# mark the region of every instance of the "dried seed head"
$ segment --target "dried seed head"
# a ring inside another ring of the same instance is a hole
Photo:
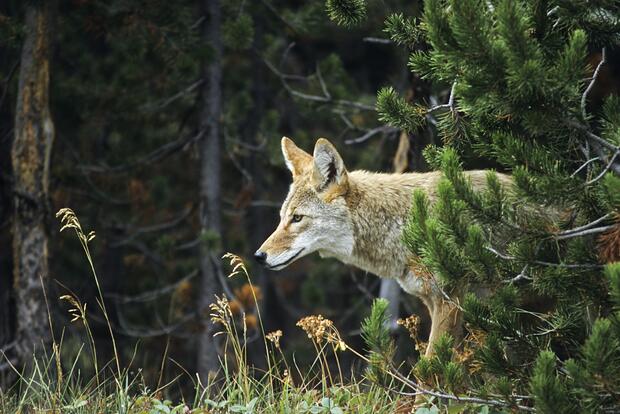
[[[245,265],[241,257],[230,252],[225,254],[222,258],[224,259],[228,259],[230,265],[232,269],[228,276],[230,278],[237,275],[241,273],[245,274],[246,277],[249,277],[249,274]]]
[[[420,317],[417,315],[412,315],[404,319],[398,319],[396,324],[403,326],[408,331],[411,338],[415,340],[418,339],[418,332],[420,324]]]
[[[69,208],[62,208],[56,213],[56,217],[60,219],[62,226],[60,232],[68,228],[73,228],[77,230],[81,231],[81,226],[77,217],[73,210]]]
[[[324,340],[333,345],[335,350],[346,350],[346,344],[342,339],[337,329],[331,320],[325,318],[321,315],[313,315],[300,319],[296,325],[305,331],[309,338],[318,343],[322,342]]]
[[[415,344],[415,349],[421,353],[425,353],[428,344],[420,340],[418,334],[421,320],[418,315],[412,315],[404,319],[397,320],[397,324],[403,326],[409,332],[409,336],[414,340]]]
[[[216,302],[209,305],[211,311],[210,315],[211,319],[214,323],[220,323],[224,325],[229,325],[232,318],[232,313],[230,308],[229,303],[225,296],[219,297],[216,294]]]
[[[283,334],[281,330],[279,330],[268,333],[265,338],[274,344],[276,348],[280,348],[280,340]]]
[[[80,320],[85,320],[86,316],[86,304],[82,304],[74,297],[70,295],[63,295],[58,299],[66,301],[74,307],[68,310],[71,317],[70,322],[74,322]]]
[[[309,338],[317,342],[321,342],[323,339],[327,329],[334,324],[330,319],[326,319],[321,315],[314,315],[305,317],[298,321],[296,325],[305,331]]]
[[[72,209],[68,208],[62,208],[56,213],[56,217],[60,219],[62,227],[61,226],[60,233],[66,229],[74,229],[79,238],[82,243],[86,245],[95,238],[95,233],[93,230],[86,235],[83,230],[79,221],[75,213]]]

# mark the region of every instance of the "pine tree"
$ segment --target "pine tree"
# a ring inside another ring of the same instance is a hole
[[[613,76],[614,58],[620,48],[620,5],[613,1],[538,1],[426,0],[420,22],[397,13],[386,19],[386,31],[394,42],[411,50],[409,69],[449,92],[446,103],[429,108],[424,102],[410,102],[390,87],[379,90],[376,104],[380,120],[408,132],[434,127],[443,145],[425,149],[428,163],[445,175],[437,190],[439,200],[431,205],[422,192],[414,192],[412,213],[402,238],[424,267],[430,270],[447,295],[464,286],[484,285],[494,292],[489,298],[468,294],[461,303],[468,333],[461,348],[474,356],[463,359],[468,374],[445,376],[452,357],[421,359],[415,369],[420,379],[435,378],[433,386],[447,391],[459,389],[454,380],[466,386],[470,394],[499,396],[509,405],[535,408],[537,412],[610,412],[620,410],[620,264],[620,97],[602,87],[604,76]],[[462,170],[482,163],[512,174],[513,184],[502,184],[494,172],[489,171],[485,191],[474,191]],[[355,14],[348,9],[331,19],[353,25]],[[538,298],[545,306],[533,306],[531,298]],[[329,13],[338,13],[333,1]]]

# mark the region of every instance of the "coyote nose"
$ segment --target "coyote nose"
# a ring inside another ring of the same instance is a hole
[[[255,260],[260,264],[265,264],[267,256],[267,255],[265,252],[257,251],[254,255]]]

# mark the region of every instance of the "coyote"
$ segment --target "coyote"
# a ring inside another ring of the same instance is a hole
[[[361,171],[348,171],[335,147],[328,140],[321,138],[317,140],[312,155],[297,147],[291,139],[283,137],[281,143],[282,151],[287,167],[292,173],[293,181],[280,211],[280,223],[276,229],[255,253],[255,259],[269,269],[280,270],[302,257],[318,251],[321,257],[334,257],[343,262],[382,277],[396,279],[404,291],[420,298],[428,309],[431,319],[431,329],[426,355],[433,353],[433,344],[440,335],[447,332],[458,338],[461,334],[462,324],[459,309],[452,301],[448,301],[431,277],[416,273],[412,264],[413,255],[401,241],[401,232],[410,212],[413,190],[420,189],[425,191],[431,202],[436,198],[436,188],[442,172],[390,174]],[[484,187],[486,181],[486,172],[481,170],[466,172],[474,188]],[[508,176],[497,174],[501,182],[510,181]]]

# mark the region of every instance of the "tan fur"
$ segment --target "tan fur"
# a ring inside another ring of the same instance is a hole
[[[324,139],[318,139],[313,156],[296,147],[290,139],[283,137],[282,146],[287,165],[293,174],[293,183],[280,212],[281,221],[278,227],[257,251],[267,253],[267,266],[277,271],[299,258],[318,250],[322,257],[329,256],[384,278],[395,278],[406,292],[419,297],[429,309],[432,324],[427,353],[432,352],[432,344],[444,331],[459,336],[461,328],[461,314],[454,305],[447,303],[430,276],[420,274],[411,264],[413,256],[401,241],[402,230],[410,211],[412,194],[415,189],[423,189],[432,203],[436,198],[436,188],[441,178],[441,172],[395,174],[373,173],[365,171],[346,171],[342,160],[333,145]],[[486,186],[486,171],[477,170],[465,172],[475,189]],[[511,181],[508,176],[498,174],[500,180],[505,183]],[[303,216],[300,222],[292,223],[294,215]]]

